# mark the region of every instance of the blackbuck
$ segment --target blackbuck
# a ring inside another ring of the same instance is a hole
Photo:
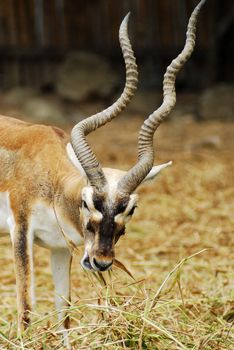
[[[14,255],[16,279],[19,329],[24,329],[30,322],[30,311],[35,303],[33,264],[33,243],[50,249],[53,280],[55,285],[55,299],[59,316],[63,323],[62,327],[69,328],[69,318],[63,310],[70,298],[70,272],[72,255],[67,244],[70,240],[75,246],[84,243],[84,255],[81,261],[83,268],[92,271],[104,271],[111,268],[115,258],[114,247],[121,235],[125,234],[125,226],[132,216],[137,204],[137,196],[134,192],[143,182],[153,178],[171,162],[153,167],[154,158],[153,137],[156,130],[165,117],[170,113],[176,103],[175,76],[190,56],[194,48],[197,16],[205,0],[202,0],[195,8],[189,20],[185,45],[182,51],[167,68],[163,84],[164,96],[162,105],[145,120],[140,129],[138,143],[138,162],[128,171],[106,168],[101,166],[86,140],[87,135],[119,115],[130,101],[136,89],[138,73],[134,55],[127,33],[128,15],[124,18],[119,31],[119,37],[126,68],[126,83],[122,94],[116,102],[105,110],[79,122],[73,129],[70,137],[58,127],[31,124],[4,116],[0,116],[0,235],[10,233]]]

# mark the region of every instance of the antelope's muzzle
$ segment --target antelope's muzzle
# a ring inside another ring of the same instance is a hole
[[[84,269],[94,271],[100,271],[102,272],[107,270],[112,266],[114,259],[113,255],[107,257],[101,256],[96,255],[90,258],[87,252],[85,252],[84,256],[81,261],[81,264]]]

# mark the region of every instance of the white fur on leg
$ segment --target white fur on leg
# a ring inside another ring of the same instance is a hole
[[[70,275],[71,261],[72,257],[68,249],[55,249],[51,251],[51,262],[52,272],[55,289],[55,302],[56,308],[58,312],[58,319],[61,320],[66,316],[66,311],[62,310],[69,305],[66,300],[70,300]],[[64,324],[62,324],[59,330],[65,330],[62,332],[64,340],[64,344],[69,347],[68,333],[65,329]]]

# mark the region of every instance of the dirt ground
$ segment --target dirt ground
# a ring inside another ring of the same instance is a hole
[[[116,250],[116,256],[132,273],[137,282],[132,282],[131,278],[122,271],[114,267],[111,280],[106,272],[108,287],[104,289],[92,274],[85,273],[79,264],[83,249],[75,256],[72,271],[72,307],[71,314],[73,330],[70,335],[73,349],[205,349],[234,349],[234,340],[232,331],[234,308],[233,302],[234,232],[234,123],[210,122],[197,123],[190,118],[176,118],[162,125],[155,135],[156,164],[173,160],[173,165],[165,170],[153,182],[144,185],[138,190],[140,197],[139,204],[134,217],[128,226],[126,235],[119,241]],[[8,238],[3,238],[0,245],[1,272],[0,299],[0,349],[63,349],[62,343],[57,333],[56,323],[53,313],[53,288],[50,274],[49,259],[49,252],[42,248],[35,247],[37,309],[33,315],[34,322],[31,328],[21,340],[16,337],[17,317],[14,274],[10,243]],[[143,119],[136,117],[123,116],[93,134],[89,139],[99,158],[104,166],[127,169],[134,164],[137,154],[137,134]]]

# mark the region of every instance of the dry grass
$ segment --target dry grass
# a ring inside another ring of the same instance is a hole
[[[156,143],[158,149],[157,162],[173,160],[175,164],[152,183],[144,186],[139,191],[141,199],[134,220],[129,224],[126,236],[118,243],[116,255],[132,272],[136,280],[134,281],[122,271],[114,267],[111,278],[106,273],[107,287],[103,287],[92,274],[84,272],[78,263],[83,249],[74,259],[72,278],[72,302],[70,313],[72,320],[72,328],[69,333],[73,349],[152,349],[165,350],[182,349],[225,350],[234,348],[234,338],[231,330],[233,319],[233,278],[234,182],[234,163],[233,159],[234,145],[234,124],[210,123],[201,124],[177,118],[177,122],[170,122],[163,125],[158,132]],[[49,253],[41,248],[36,248],[36,285],[38,304],[36,312],[33,316],[33,323],[21,339],[16,337],[16,306],[13,268],[10,244],[8,239],[3,239],[0,246],[1,270],[1,278],[0,349],[63,349],[62,341],[59,335],[53,304],[53,290],[49,267]],[[92,140],[104,163],[114,167],[129,167],[135,161],[137,132],[141,119],[135,118],[128,120],[121,118],[93,135]],[[212,145],[203,140],[212,135],[220,136],[220,144]]]

